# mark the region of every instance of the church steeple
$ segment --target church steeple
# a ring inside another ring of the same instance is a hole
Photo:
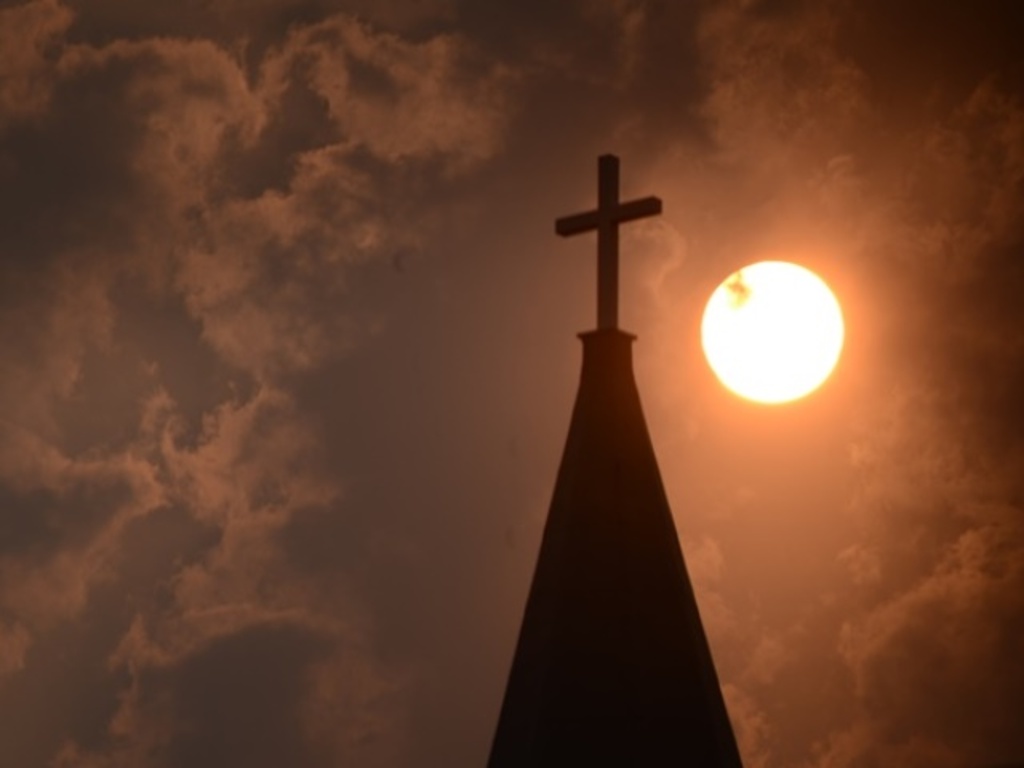
[[[647,429],[633,375],[631,354],[634,337],[616,328],[615,300],[609,304],[607,291],[616,289],[617,223],[661,212],[656,197],[619,205],[617,198],[617,157],[603,156],[599,162],[602,193],[597,211],[560,220],[556,230],[563,235],[598,228],[605,292],[599,291],[599,329],[583,334],[583,367],[573,414],[489,762],[489,768],[564,768],[568,766],[691,766],[695,768],[740,768],[741,763]],[[608,192],[610,170],[614,171],[614,194]]]

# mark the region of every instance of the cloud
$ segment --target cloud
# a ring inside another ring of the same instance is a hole
[[[863,75],[855,64],[840,55],[834,44],[838,19],[829,4],[777,16],[762,14],[747,4],[727,2],[710,11],[703,20],[700,40],[711,86],[701,109],[724,161],[743,164],[761,182],[784,183],[810,163],[822,163],[860,142],[858,134],[871,114]]]
[[[33,0],[22,5],[0,9],[0,48],[5,52],[0,61],[0,132],[11,120],[28,118],[41,113],[47,108],[55,79],[55,70],[52,52],[70,25],[73,17],[71,11],[57,0]]]
[[[902,343],[878,350],[888,372],[883,395],[861,409],[862,422],[852,449],[860,486],[851,509],[862,526],[862,540],[845,553],[862,604],[844,620],[839,648],[854,677],[860,720],[830,740],[821,764],[982,765],[1020,756],[1024,748],[1010,714],[1021,710],[1022,669],[1017,655],[1008,651],[1024,638],[1024,605],[1018,598],[1024,588],[1024,530],[1020,525],[1019,435],[1008,430],[1018,411],[1003,392],[1022,381],[1018,338],[994,330],[1017,322],[995,275],[1015,274],[1011,256],[1021,241],[1020,157],[1015,141],[1023,112],[1016,100],[985,79],[942,114],[926,113],[905,155],[905,187],[892,197],[890,226],[880,231],[879,248],[894,286],[886,329]]]
[[[501,136],[500,128],[506,112],[505,93],[510,72],[481,60],[464,41],[452,35],[439,35],[420,43],[410,43],[393,34],[376,32],[361,22],[344,16],[335,16],[319,23],[298,29],[289,35],[280,49],[267,57],[261,70],[268,96],[277,101],[295,81],[310,88],[326,102],[327,112],[343,146],[364,147],[381,161],[392,162],[446,155],[459,166],[493,155]],[[466,78],[468,67],[483,64],[481,76]]]
[[[389,680],[369,651],[344,637],[314,633],[293,625],[268,623],[227,634],[168,666],[133,669],[133,684],[122,692],[120,708],[112,721],[104,750],[86,749],[72,741],[64,744],[54,764],[95,768],[154,768],[177,765],[217,765],[242,759],[253,766],[274,766],[283,763],[313,767],[352,762],[370,767],[391,765],[402,752],[400,687],[397,680]]]
[[[216,757],[217,764],[248,757],[249,764],[394,765],[401,754],[408,681],[397,662],[380,660],[370,643],[375,624],[341,561],[301,570],[284,544],[289,525],[306,514],[344,515],[343,468],[331,465],[316,420],[291,391],[297,382],[348,351],[369,332],[350,295],[360,268],[417,248],[444,215],[438,193],[501,150],[509,112],[510,74],[454,33],[403,38],[342,13],[292,25],[249,53],[213,37],[97,35],[90,9],[36,1],[1,12],[0,34],[14,34],[0,64],[0,180],[19,193],[0,214],[0,249],[4,254],[0,451],[1,525],[19,544],[0,551],[0,671],[9,685],[45,688],[49,665],[93,625],[96,635],[78,655],[108,671],[89,702],[37,713],[36,736],[12,734],[8,756],[22,764],[153,767]],[[251,698],[238,707],[238,687],[256,682]]]
[[[0,627],[0,678],[23,667],[26,653],[31,643],[31,637],[22,624],[16,624],[12,626]]]
[[[332,628],[334,611],[343,608],[338,594],[333,607],[322,603],[309,587],[292,576],[280,550],[278,536],[294,515],[336,504],[339,492],[336,482],[317,472],[315,432],[303,424],[289,399],[278,392],[260,391],[248,402],[223,405],[205,419],[203,431],[195,448],[177,446],[171,421],[161,440],[169,495],[200,523],[218,530],[218,540],[199,561],[180,569],[172,578],[172,605],[154,615],[151,628],[140,615],[113,660],[118,664],[171,663],[214,639],[263,623],[292,622],[312,628]]]
[[[980,764],[1016,756],[1024,750],[1011,713],[1020,711],[1024,671],[1010,648],[1019,646],[1024,629],[1024,532],[1019,505],[1004,501],[1020,493],[1007,488],[1007,482],[1016,484],[1013,460],[988,458],[984,465],[963,452],[958,443],[982,440],[939,414],[957,413],[941,395],[936,404],[917,398],[911,401],[915,414],[907,413],[888,430],[906,442],[899,449],[876,436],[872,441],[879,451],[867,475],[873,478],[857,510],[865,517],[874,578],[859,582],[868,605],[847,618],[841,631],[840,652],[854,675],[855,691],[863,719],[831,747],[850,754],[839,765],[902,760],[905,765]]]
[[[1001,250],[1021,236],[1021,215],[1024,208],[1018,189],[1024,174],[1024,159],[1020,147],[1024,138],[1024,112],[1018,99],[997,86],[993,78],[979,83],[964,101],[911,136],[906,175],[901,192],[899,221],[894,233],[895,257],[918,266],[923,263],[944,282],[960,283],[979,278],[994,259],[1001,259]]]
[[[771,764],[771,753],[769,745],[771,734],[768,718],[752,697],[745,693],[743,689],[733,684],[725,683],[722,688],[731,723],[744,764],[748,768],[764,768]]]
[[[136,450],[110,455],[72,460],[20,430],[14,434],[22,439],[21,454],[29,460],[3,466],[6,471],[18,474],[18,481],[10,484],[15,490],[42,494],[48,504],[36,509],[15,506],[5,511],[8,515],[29,512],[51,517],[49,534],[52,538],[44,549],[38,546],[21,553],[8,552],[0,562],[3,586],[0,592],[0,604],[36,631],[46,631],[56,623],[76,617],[86,606],[90,589],[99,581],[106,579],[123,530],[133,520],[165,504],[165,496],[152,465]],[[18,450],[9,444],[13,454]]]
[[[849,471],[853,493],[833,563],[817,577],[821,599],[781,625],[764,611],[740,611],[744,598],[722,584],[720,597],[752,635],[735,641],[743,650],[721,656],[720,668],[749,701],[734,704],[746,721],[751,707],[771,737],[770,765],[858,766],[986,764],[1016,758],[1023,750],[1010,713],[1020,711],[1020,661],[1006,649],[1021,642],[1020,565],[1024,560],[1024,531],[1020,529],[1019,436],[1011,431],[1021,411],[1009,391],[1020,387],[1019,325],[1017,258],[1022,238],[1020,101],[999,77],[986,73],[952,97],[926,98],[923,91],[908,92],[896,111],[878,98],[880,74],[848,40],[854,21],[839,4],[722,3],[709,8],[699,32],[709,89],[701,110],[715,149],[675,148],[692,154],[696,204],[708,214],[688,221],[688,278],[704,259],[726,275],[734,260],[784,252],[836,277],[859,335],[847,351],[853,433]],[[726,535],[720,545],[724,573],[735,570],[733,546]],[[800,742],[819,744],[818,752],[799,752]]]

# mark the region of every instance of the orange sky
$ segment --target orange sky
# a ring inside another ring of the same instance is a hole
[[[1024,761],[1024,409],[1024,259],[1024,13],[1012,0],[959,4],[765,0],[676,3],[639,0],[547,2],[215,0],[152,5],[122,0],[33,0],[0,5],[0,751],[5,765],[104,768],[252,765],[468,768],[485,762],[573,400],[581,352],[575,334],[594,324],[594,239],[554,237],[554,218],[593,207],[597,154],[621,156],[623,197],[661,196],[665,214],[623,228],[620,324],[633,333],[640,393],[747,768],[979,768]],[[722,390],[700,356],[697,327],[707,295],[736,267],[768,257],[800,261],[823,275],[844,305],[848,344],[834,377],[814,396],[783,408],[756,407]]]

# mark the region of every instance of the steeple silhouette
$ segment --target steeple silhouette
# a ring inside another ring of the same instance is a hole
[[[490,757],[489,768],[565,768],[572,766],[621,766],[689,768],[741,768],[741,763],[645,421],[632,370],[632,335],[617,329],[617,224],[661,212],[661,201],[655,198],[618,203],[618,157],[599,157],[599,204],[597,210],[557,220],[556,231],[564,237],[597,228],[599,247],[598,330],[582,334],[583,366],[575,406]]]

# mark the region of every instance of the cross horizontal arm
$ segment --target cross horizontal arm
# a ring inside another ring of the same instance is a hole
[[[568,216],[556,220],[556,234],[565,237],[592,230],[598,229],[603,221],[610,221],[616,223],[624,222],[656,215],[662,213],[662,201],[656,197],[649,197],[620,204],[610,214],[606,211],[597,210]]]
[[[565,237],[597,229],[600,222],[600,216],[598,211],[591,211],[586,213],[571,215],[558,219],[555,223],[556,233],[561,236]]]
[[[615,222],[624,222],[661,214],[662,212],[662,202],[660,198],[654,197],[648,197],[620,204],[614,216]]]

